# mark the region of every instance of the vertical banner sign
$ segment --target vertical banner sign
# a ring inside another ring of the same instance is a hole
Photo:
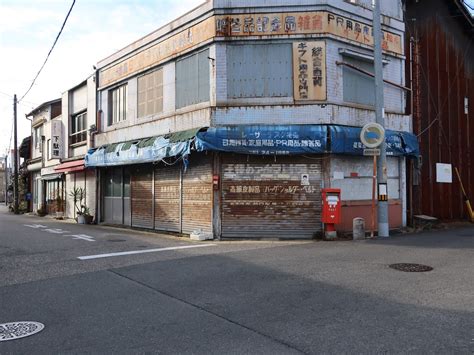
[[[315,100],[322,101],[326,100],[326,50],[324,41],[314,41],[308,42],[302,41],[293,43],[293,66],[294,88],[294,100]]]
[[[62,158],[63,141],[62,140],[62,122],[58,120],[55,120],[51,121],[51,158]]]

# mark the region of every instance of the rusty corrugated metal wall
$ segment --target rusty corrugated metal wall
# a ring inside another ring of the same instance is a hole
[[[453,0],[412,0],[406,2],[406,32],[407,78],[410,78],[410,65],[412,70],[413,80],[413,128],[419,139],[422,158],[420,179],[414,178],[413,197],[413,214],[426,214],[445,220],[466,218],[466,212],[460,187],[454,171],[454,166],[459,169],[465,189],[474,202],[474,58],[474,31]],[[436,183],[436,163],[448,163],[453,165],[453,183]],[[464,99],[468,97],[469,113],[465,114]]]

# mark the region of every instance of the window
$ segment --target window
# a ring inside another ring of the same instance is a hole
[[[278,97],[290,97],[293,95],[292,54],[292,49],[291,44],[264,44],[252,45],[227,45],[227,90],[228,98],[234,99],[249,98]]]
[[[210,100],[210,77],[209,50],[205,50],[176,62],[176,107],[181,108],[186,106],[208,101]]]
[[[371,106],[375,106],[375,83],[374,78],[351,68],[343,65],[343,101]],[[344,61],[368,72],[374,73],[374,67],[373,63],[348,57],[344,57]]]
[[[87,140],[87,112],[82,112],[71,117],[71,127],[70,144],[74,144],[83,142]]]
[[[163,70],[159,69],[138,78],[138,117],[140,118],[159,113],[163,111]]]
[[[109,91],[109,125],[110,125],[126,120],[127,108],[127,86],[126,84],[119,87]]]
[[[34,145],[35,149],[39,149],[41,153],[42,149],[41,143],[43,132],[43,126],[39,126],[39,127],[34,128]]]
[[[105,186],[105,197],[122,197],[122,168],[111,168],[106,171]]]

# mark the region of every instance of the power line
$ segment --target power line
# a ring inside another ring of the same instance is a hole
[[[38,104],[36,103],[34,103],[30,101],[23,100],[23,103],[19,103],[18,101],[18,104],[20,104],[26,107],[30,107],[30,106],[26,104],[29,104],[34,106],[38,106]],[[10,94],[0,91],[0,94],[10,97],[12,100],[14,96]]]
[[[40,74],[45,65],[48,60],[50,55],[54,48],[62,32],[70,14],[75,4],[75,0],[73,0],[72,4],[66,16],[59,32],[57,35],[55,40],[51,48],[48,53],[44,62],[33,80],[30,86],[26,92],[18,101],[19,102],[27,95],[32,88],[36,80]]]

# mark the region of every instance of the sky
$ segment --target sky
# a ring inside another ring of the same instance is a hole
[[[30,134],[30,123],[24,115],[44,102],[59,98],[63,92],[78,84],[93,73],[93,65],[104,58],[201,4],[205,0],[77,0],[61,36],[47,63],[30,92],[18,106],[18,145],[22,139]],[[4,155],[13,145],[10,141],[13,119],[13,93],[20,98],[27,90],[47,55],[71,5],[73,0],[0,0],[0,156]],[[474,0],[465,1],[474,7]]]
[[[102,59],[203,3],[205,0],[77,0],[64,29],[47,63],[30,92],[18,106],[18,145],[22,139],[30,134],[30,122],[24,116],[32,110],[44,102],[59,98],[63,92],[80,83],[93,73],[93,66]],[[27,90],[47,55],[72,3],[72,0],[0,0],[0,158],[8,151],[13,124],[13,94],[20,98]]]

